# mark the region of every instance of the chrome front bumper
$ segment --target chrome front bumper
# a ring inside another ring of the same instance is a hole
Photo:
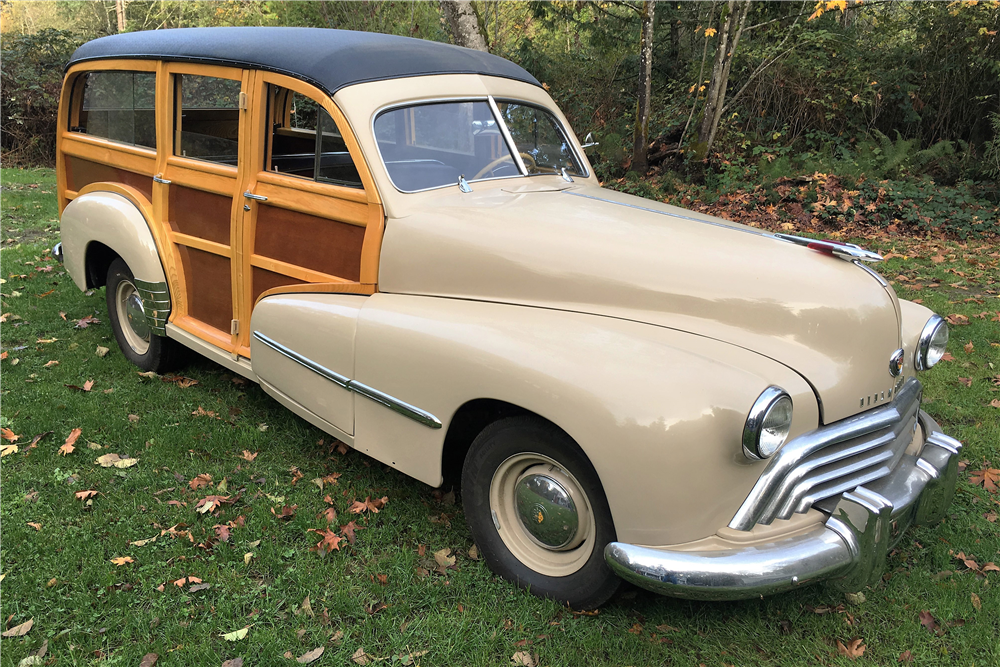
[[[608,564],[618,576],[648,590],[675,597],[702,600],[731,600],[758,597],[825,580],[842,590],[855,592],[879,580],[888,551],[910,525],[938,522],[943,517],[955,491],[960,442],[944,434],[936,422],[922,410],[918,415],[926,440],[917,455],[905,454],[890,475],[843,493],[825,522],[810,530],[765,544],[707,551],[681,551],[638,546],[615,542],[606,546],[604,554]]]

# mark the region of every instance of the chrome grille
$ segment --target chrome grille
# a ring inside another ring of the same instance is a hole
[[[816,503],[889,475],[900,460],[913,435],[918,417],[922,390],[920,382],[911,377],[897,393],[893,402],[802,435],[785,444],[773,458],[729,525],[732,529],[749,530],[757,524],[770,524],[776,519],[787,519],[795,513],[804,513]]]

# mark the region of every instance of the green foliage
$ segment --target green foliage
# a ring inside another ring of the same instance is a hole
[[[67,60],[79,43],[69,31],[46,29],[36,33],[22,34],[5,34],[0,59],[0,87],[2,98],[0,109],[2,115],[4,160],[5,164],[50,164],[54,163],[56,122],[63,69]]]

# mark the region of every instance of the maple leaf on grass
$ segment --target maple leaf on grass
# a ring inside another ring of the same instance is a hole
[[[79,500],[86,500],[98,495],[99,492],[95,490],[85,490],[74,493],[75,497]]]
[[[254,452],[252,453],[247,450],[243,450],[241,458],[249,462],[253,462],[257,456],[258,456],[259,452]]]
[[[998,487],[998,482],[1000,482],[1000,469],[984,467],[983,469],[970,472],[969,482],[976,486],[981,486],[986,490],[990,492],[996,491]]]
[[[138,463],[138,459],[123,457],[115,453],[111,453],[100,456],[94,461],[102,467],[108,468],[113,467],[121,469],[132,467]]]
[[[112,558],[111,561],[113,563],[117,566],[120,566],[132,563],[135,561],[129,556],[124,557],[120,557]]]
[[[328,507],[317,515],[317,518],[325,518],[328,523],[334,523],[337,518],[337,513],[334,507]]]
[[[78,428],[74,428],[69,435],[63,445],[59,448],[58,453],[61,455],[65,456],[71,453],[75,450],[75,443],[82,433],[82,429]]]
[[[340,550],[340,542],[344,540],[334,532],[328,529],[309,529],[309,532],[313,532],[319,535],[322,539],[313,547],[309,550],[319,552],[322,557],[333,550]]]
[[[362,526],[358,526],[352,519],[348,524],[340,526],[340,533],[345,536],[350,544],[355,544],[356,540],[355,531],[363,528]]]
[[[200,474],[189,481],[189,487],[194,490],[206,487],[212,482],[212,476],[208,474]]]
[[[365,501],[354,501],[349,509],[349,511],[356,514],[360,514],[369,511],[373,513],[377,513],[384,507],[389,498],[385,497],[373,500],[369,497],[366,497]]]
[[[855,660],[863,655],[867,647],[866,647],[861,638],[856,638],[847,642],[846,646],[839,640],[837,640],[837,647],[840,654]]]
[[[286,505],[281,507],[277,513],[272,506],[271,512],[281,520],[291,520],[295,515],[298,505],[292,505],[290,506]]]
[[[3,427],[5,428],[0,429],[0,436],[4,440],[11,442],[16,442],[21,436],[16,434],[9,428]]]
[[[230,496],[208,495],[197,503],[195,511],[202,514],[213,512],[223,504],[231,504],[235,501]]]

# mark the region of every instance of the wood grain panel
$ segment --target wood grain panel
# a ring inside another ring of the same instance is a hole
[[[300,282],[298,279],[256,267],[252,267],[252,297],[251,302],[255,303],[262,293],[279,287],[293,285]]]
[[[232,213],[232,197],[207,192],[174,184],[169,187],[168,223],[173,231],[215,242],[226,246],[230,246],[231,217]]]
[[[226,333],[228,339],[231,322],[233,317],[231,266],[230,259],[182,245],[176,245],[185,276],[186,284],[193,286],[188,295],[188,315]]]
[[[259,255],[352,281],[359,282],[361,269],[361,252],[366,228],[263,204],[258,207],[253,253]]]
[[[64,163],[66,171],[67,189],[78,191],[93,183],[109,182],[120,183],[134,188],[145,196],[147,200],[152,200],[152,186],[153,182],[151,176],[140,174],[134,172],[69,155],[66,155]]]

